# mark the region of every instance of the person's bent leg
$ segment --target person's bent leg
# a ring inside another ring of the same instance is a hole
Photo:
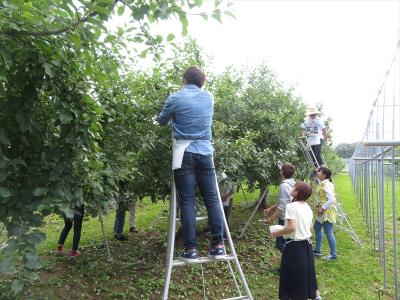
[[[319,144],[317,145],[315,145],[311,146],[314,153],[316,159],[319,165],[319,167],[321,167],[323,163],[322,161],[321,152],[321,146],[323,145]]]
[[[84,210],[83,205],[81,208],[77,209],[77,211],[74,216],[74,229],[73,242],[72,251],[76,251],[78,250],[81,234],[83,220],[84,214]]]
[[[197,182],[206,207],[207,208],[209,221],[213,238],[212,244],[215,245],[223,244],[224,220],[223,211],[220,204],[217,193],[216,177],[213,159],[212,155],[199,155],[195,157],[197,157],[198,161],[196,170],[197,174]]]
[[[315,221],[314,225],[315,237],[316,242],[314,252],[315,253],[317,254],[321,252],[322,240],[322,223],[318,222],[320,221]]]
[[[117,210],[116,209],[115,223],[114,228],[116,237],[118,237],[122,236],[125,221],[126,209],[126,205],[123,201],[123,203],[119,203],[119,206]]]
[[[65,216],[64,217],[64,227],[61,232],[60,235],[58,242],[58,245],[62,246],[62,244],[63,246],[68,235],[70,230],[71,230],[73,222]]]
[[[129,204],[129,230],[132,234],[133,233],[137,232],[136,223],[136,204],[137,200],[135,199],[136,200],[131,200]]]
[[[336,241],[334,235],[334,224],[327,221],[326,220],[323,224],[324,232],[327,238],[329,244],[330,250],[330,254],[332,258],[336,258],[337,254],[336,249]]]
[[[185,249],[188,249],[197,247],[196,230],[195,196],[196,176],[194,172],[192,159],[193,153],[185,152],[183,157],[182,166],[180,169],[174,170],[174,176],[177,193],[181,215],[181,220],[184,242]]]

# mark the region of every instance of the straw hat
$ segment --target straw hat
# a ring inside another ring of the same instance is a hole
[[[312,106],[310,107],[309,108],[307,112],[306,115],[307,116],[315,114],[321,114],[321,112],[316,108],[318,107]]]

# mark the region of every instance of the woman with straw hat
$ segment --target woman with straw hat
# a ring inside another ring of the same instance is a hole
[[[321,135],[327,141],[327,135],[324,123],[319,116],[322,113],[315,106],[311,106],[307,112],[306,117],[301,125],[301,127],[305,132],[307,139],[312,151],[311,156],[313,160],[314,166],[317,168],[323,165],[321,155],[321,150],[322,146],[321,141]]]

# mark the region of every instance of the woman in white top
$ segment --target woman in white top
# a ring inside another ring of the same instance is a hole
[[[313,216],[312,210],[306,201],[311,195],[312,191],[311,185],[303,182],[297,182],[291,193],[293,197],[293,202],[286,205],[285,224],[284,228],[271,234],[274,237],[283,236],[287,241],[284,247],[281,260],[280,274],[279,295],[279,299],[293,299],[297,300],[316,299],[321,299],[319,295],[315,271],[313,252],[311,242],[311,228]]]
[[[311,155],[314,164],[316,168],[320,167],[323,163],[321,155],[322,144],[321,141],[322,139],[327,140],[327,134],[324,123],[318,115],[322,113],[315,107],[311,107],[307,112],[307,116],[304,120],[304,122],[300,125],[306,135],[307,139],[312,151]]]

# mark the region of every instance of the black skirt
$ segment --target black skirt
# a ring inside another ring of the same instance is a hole
[[[281,261],[280,274],[279,294],[279,298],[283,300],[289,299],[298,300],[315,299],[317,289],[318,289],[314,264],[314,258],[311,244],[308,240],[298,241],[288,240],[283,250]]]

